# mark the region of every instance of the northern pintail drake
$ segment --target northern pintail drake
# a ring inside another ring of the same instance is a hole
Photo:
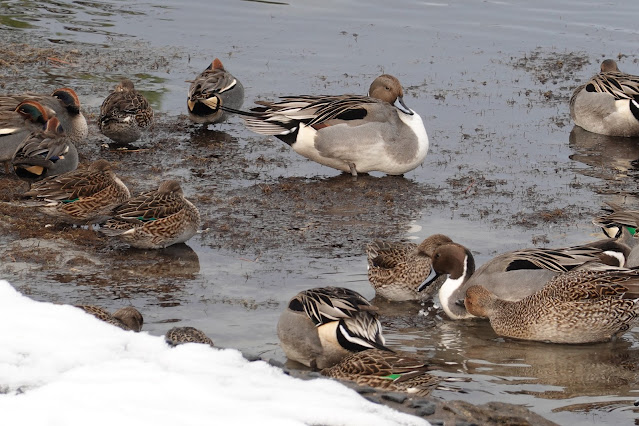
[[[9,171],[8,167],[17,149],[22,143],[31,133],[44,130],[47,122],[50,118],[45,107],[35,100],[26,100],[21,102],[12,110],[0,110],[0,162],[4,162],[5,166],[5,172]]]
[[[191,82],[188,95],[187,102],[189,117],[193,122],[203,124],[222,122],[227,119],[227,115],[221,108],[222,106],[237,109],[242,107],[244,99],[244,89],[242,83],[230,73],[226,71],[221,61],[217,57],[213,62],[199,75]]]
[[[185,198],[179,182],[172,180],[168,180],[161,183],[157,190],[147,192],[129,199],[114,209],[109,220],[103,226],[100,230],[107,235],[115,237],[135,248],[146,249],[158,249],[185,242],[196,234],[200,224],[200,215],[198,210],[190,201]]]
[[[101,106],[98,124],[100,129],[103,134],[115,142],[123,144],[134,142],[140,138],[142,130],[150,126],[153,121],[153,111],[147,99],[139,92],[135,89],[132,81],[128,79],[123,79],[115,88],[113,92],[106,97]]]
[[[351,354],[337,364],[322,370],[320,374],[333,378],[352,381],[361,386],[369,386],[388,391],[399,391],[426,397],[434,389],[439,387],[439,383],[443,380],[452,380],[435,376],[428,373],[430,367],[419,360],[392,352],[375,349],[369,349]],[[451,379],[455,382],[460,380]]]
[[[405,105],[403,98],[403,89],[398,79],[387,73],[376,78],[370,87],[368,96],[347,95],[337,96],[317,96],[307,95],[282,97],[280,102],[255,102],[263,107],[254,108],[249,112],[237,112],[244,116],[247,127],[254,132],[266,135],[274,135],[291,146],[294,151],[315,162],[352,174],[380,171],[390,175],[401,175],[421,165],[428,151],[429,141],[421,117]]]
[[[45,130],[31,133],[21,144],[13,155],[12,162],[16,175],[22,179],[29,181],[34,181],[76,170],[78,163],[78,153],[76,147],[67,135],[57,117],[52,117],[47,122]]]
[[[392,301],[421,300],[430,298],[439,290],[439,286],[445,281],[445,277],[441,276],[425,290],[418,292],[419,286],[424,282],[431,272],[432,256],[435,249],[441,245],[454,242],[448,237],[441,234],[436,234],[427,238],[419,244],[404,242],[397,242],[375,241],[368,244],[366,248],[368,263],[368,278],[377,295]]]
[[[141,331],[144,322],[141,313],[134,307],[130,306],[122,308],[111,314],[106,310],[100,307],[93,305],[78,305],[77,307],[99,319],[112,325],[114,325],[125,330],[131,330],[137,332]]]
[[[590,132],[612,136],[634,137],[639,135],[639,77],[630,74],[624,73],[619,70],[615,61],[611,59],[605,59],[601,65],[601,72],[593,77],[585,84],[578,87],[574,92],[570,100],[570,112],[575,124]]]
[[[66,135],[73,143],[77,144],[85,141],[88,136],[88,126],[85,118],[81,111],[81,106],[79,98],[76,92],[70,88],[58,88],[51,95],[29,94],[0,96],[0,110],[5,111],[11,110],[22,101],[27,100],[34,100],[44,106],[47,112],[49,118],[54,117],[58,118]]]
[[[281,346],[289,360],[295,361],[315,369],[322,369],[333,366],[351,353],[369,349],[391,350],[384,346],[385,342],[375,308],[365,298],[355,291],[339,287],[324,287],[302,291],[290,300],[285,311],[281,314],[277,327],[277,331]]]
[[[171,346],[176,346],[188,343],[194,343],[205,344],[214,347],[214,342],[203,332],[193,327],[172,327],[165,335],[165,341]]]
[[[77,225],[84,225],[104,222],[109,218],[113,208],[129,199],[130,193],[127,187],[116,175],[108,161],[101,159],[92,163],[87,169],[70,172],[46,178],[42,181],[34,182],[25,196],[34,198],[39,201],[39,210],[64,222]]]
[[[475,261],[470,251],[462,245],[455,243],[440,246],[434,251],[431,276],[421,286],[426,286],[439,275],[444,274],[448,277],[439,290],[438,295],[442,308],[450,318],[456,320],[474,317],[465,308],[463,301],[467,289],[474,285],[481,285],[502,299],[513,301],[520,300],[538,291],[553,277],[594,261],[620,267],[624,265],[630,250],[629,246],[612,239],[606,239],[585,245],[554,249],[550,248],[533,248],[504,253],[487,262],[475,272]]]
[[[607,341],[629,329],[639,319],[639,271],[626,269],[601,271],[587,270],[572,271],[558,275],[548,282],[542,289],[527,297],[518,301],[503,300],[482,286],[473,285],[467,289],[465,304],[467,310],[475,316],[488,318],[494,331],[499,335],[514,338],[547,342],[576,344]]]

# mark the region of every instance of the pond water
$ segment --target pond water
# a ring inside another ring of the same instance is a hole
[[[629,1],[605,3],[564,0],[542,1],[322,1],[107,1],[0,1],[0,35],[5,43],[26,41],[33,46],[80,50],[84,60],[75,66],[36,65],[25,78],[0,67],[3,91],[14,92],[66,85],[76,88],[87,111],[93,115],[116,80],[126,74],[149,96],[157,112],[181,139],[163,153],[119,160],[124,164],[143,164],[144,173],[125,168],[145,190],[165,175],[182,178],[187,196],[202,200],[205,231],[183,246],[154,253],[120,250],[103,254],[110,273],[72,270],[62,274],[41,268],[3,268],[5,278],[37,299],[68,303],[96,303],[112,309],[129,302],[142,311],[147,332],[161,335],[176,322],[201,328],[219,344],[283,361],[274,326],[288,299],[304,288],[329,285],[347,286],[373,298],[366,276],[365,242],[376,237],[418,240],[440,232],[471,248],[479,265],[499,252],[535,245],[566,246],[601,237],[590,222],[605,199],[637,207],[634,161],[639,158],[638,140],[599,137],[572,128],[567,105],[573,89],[596,72],[603,57],[618,58],[621,70],[638,74],[637,54],[639,2]],[[495,400],[522,404],[549,419],[564,424],[639,424],[631,403],[639,397],[639,328],[635,328],[614,343],[578,346],[547,345],[497,338],[485,321],[451,322],[437,308],[381,304],[389,346],[420,354],[441,366],[441,372],[472,378],[462,398],[477,404]],[[189,126],[182,118],[189,81],[217,57],[245,84],[245,109],[255,100],[290,94],[365,93],[372,79],[384,72],[397,76],[406,88],[405,102],[423,117],[432,144],[425,163],[402,178],[364,176],[355,183],[332,170],[307,161],[278,142],[249,133],[237,117],[208,131]],[[191,150],[238,162],[235,173],[200,170],[188,161]],[[270,195],[283,195],[278,208],[260,208],[260,201]],[[435,391],[441,399],[458,399],[461,395]],[[232,209],[251,199],[253,210]],[[97,144],[86,148],[86,157],[96,156]],[[163,173],[162,169],[177,158],[182,162]],[[208,205],[202,194],[220,199]],[[378,200],[391,196],[393,207]]]

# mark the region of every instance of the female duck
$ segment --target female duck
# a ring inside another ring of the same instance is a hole
[[[434,250],[441,245],[454,242],[443,234],[436,234],[427,238],[418,245],[413,243],[405,242],[395,242],[375,241],[368,244],[366,249],[368,261],[368,278],[377,295],[392,301],[421,300],[431,298],[445,280],[443,276],[436,282],[428,286],[428,291],[416,291],[429,275],[431,271],[432,257]]]
[[[185,242],[197,233],[200,222],[200,215],[198,210],[190,201],[185,198],[179,182],[172,180],[168,180],[161,183],[157,190],[144,193],[128,200],[114,209],[111,213],[111,217],[100,230],[107,235],[115,237],[135,248],[146,249],[155,249],[164,248],[174,244]]]
[[[130,198],[130,193],[127,187],[116,175],[108,161],[101,159],[94,162],[85,170],[78,170],[47,178],[41,181],[33,183],[30,190],[23,195],[40,200],[40,211],[67,223],[78,225],[101,223],[108,219],[113,208]]]
[[[559,275],[551,280],[539,291],[521,300],[514,302],[501,299],[482,286],[471,286],[467,291],[465,301],[466,309],[473,315],[488,318],[493,329],[498,335],[528,340],[575,344],[607,341],[630,328],[639,316],[639,271],[635,270],[620,269],[604,271],[584,270],[572,271]]]
[[[101,106],[98,124],[102,133],[116,143],[124,144],[133,142],[139,139],[141,135],[141,131],[151,125],[153,121],[153,111],[147,99],[139,92],[135,90],[133,82],[128,79],[123,79],[116,87],[114,91],[106,97]]]

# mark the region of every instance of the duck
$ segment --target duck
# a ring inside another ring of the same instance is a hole
[[[15,173],[19,178],[31,182],[76,170],[78,163],[78,153],[75,146],[64,130],[58,118],[54,116],[48,120],[44,130],[32,132],[21,144],[14,153],[12,163]]]
[[[144,96],[134,88],[134,83],[129,79],[125,78],[116,86],[114,91],[105,98],[100,108],[100,114],[98,123],[100,131],[106,136],[115,142],[121,144],[125,144],[135,142],[140,138],[142,130],[150,126],[153,122],[154,115],[153,110],[148,101]]]
[[[198,210],[184,195],[178,180],[166,180],[160,184],[157,190],[147,192],[129,199],[112,210],[111,217],[99,230],[106,235],[117,238],[135,248],[144,249],[157,249],[164,248],[177,243],[184,243],[196,234],[200,224],[200,215]]]
[[[616,62],[611,59],[605,59],[600,66],[600,73],[592,77],[587,83],[576,88],[570,100],[570,114],[576,125],[590,132],[611,136],[632,137],[639,136],[639,76],[628,74],[620,71]]]
[[[172,327],[165,335],[165,340],[169,345],[174,347],[182,344],[191,343],[205,344],[214,347],[214,342],[203,332],[193,327]]]
[[[420,166],[428,153],[429,140],[421,117],[404,104],[402,86],[397,78],[387,73],[375,78],[369,89],[368,96],[349,95],[333,96],[318,96],[306,95],[282,97],[280,102],[255,102],[260,106],[248,111],[231,110],[222,106],[224,110],[241,114],[249,130],[265,135],[274,135],[289,145],[297,153],[315,162],[350,174],[356,178],[357,174],[376,171],[391,175],[402,175]]]
[[[608,208],[605,208],[606,214],[594,218],[592,222],[595,226],[599,226],[607,237],[612,238],[621,238],[623,235],[623,230],[626,229],[630,236],[634,236],[639,225],[639,211],[635,210],[626,209],[615,203],[606,201]]]
[[[44,106],[34,100],[24,100],[17,105],[14,109],[6,111],[0,109],[0,162],[3,162],[5,167],[5,173],[9,173],[9,166],[16,150],[31,133],[44,130],[47,122],[50,118]]]
[[[109,219],[112,209],[129,199],[131,195],[129,189],[115,173],[107,160],[99,159],[90,164],[86,169],[69,172],[55,176],[51,176],[33,183],[29,191],[25,192],[24,196],[35,198],[40,211],[65,223],[76,225],[87,225],[101,223]]]
[[[576,270],[560,274],[548,281],[543,288],[518,301],[503,300],[481,285],[470,286],[467,290],[464,302],[467,311],[476,316],[488,318],[495,333],[502,336],[520,339],[554,343],[575,344],[602,342],[608,341],[629,329],[639,317],[639,270],[618,269],[601,271],[593,270]]]
[[[46,109],[48,118],[55,117],[59,120],[65,133],[71,142],[78,144],[84,142],[88,136],[88,125],[86,119],[81,111],[81,106],[79,98],[76,92],[72,88],[66,87],[62,87],[54,90],[50,95],[34,94],[29,93],[18,95],[10,95],[0,96],[0,111],[6,111],[14,109],[21,102],[27,100],[32,100],[36,101]]]
[[[341,380],[350,380],[361,386],[369,386],[386,391],[403,392],[420,396],[428,396],[432,390],[438,388],[442,378],[429,374],[430,367],[417,359],[393,352],[376,349],[369,349],[348,355],[338,363],[321,371],[321,375]]]
[[[237,109],[242,107],[244,100],[244,88],[241,82],[225,69],[221,61],[216,57],[213,62],[200,74],[192,81],[189,89],[187,101],[188,113],[189,118],[194,122],[200,124],[218,123],[226,120],[228,116],[221,106]]]
[[[433,252],[431,274],[418,290],[429,285],[439,275],[447,275],[446,280],[437,292],[442,308],[449,318],[455,320],[465,319],[475,317],[466,310],[463,301],[467,289],[474,285],[482,285],[502,299],[512,301],[520,300],[541,289],[552,277],[594,261],[620,267],[624,266],[626,257],[630,254],[630,247],[616,240],[606,239],[587,244],[562,248],[532,248],[503,253],[490,260],[475,271],[475,262],[470,250],[458,243],[450,243],[439,247]]]
[[[141,313],[136,308],[129,306],[119,309],[112,314],[109,313],[106,309],[93,305],[76,305],[76,307],[81,309],[99,319],[103,321],[127,331],[140,332],[144,322]]]
[[[372,305],[358,292],[346,288],[328,286],[301,291],[289,301],[277,324],[277,332],[281,346],[288,359],[312,368],[321,370],[333,366],[351,353],[369,349],[378,349],[384,351],[392,351],[385,346],[385,340],[382,334],[382,328],[376,313],[377,308]]]
[[[430,274],[432,261],[431,255],[438,246],[454,242],[448,237],[441,234],[435,234],[423,240],[419,245],[411,242],[400,242],[374,241],[368,244],[366,248],[368,267],[368,279],[375,291],[376,295],[391,301],[424,300],[429,298],[438,291],[439,287],[445,280],[444,276],[439,277],[437,281],[428,287],[428,291],[416,291]]]

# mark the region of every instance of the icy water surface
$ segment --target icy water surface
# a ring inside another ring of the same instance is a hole
[[[73,1],[0,1],[0,34],[5,44],[26,41],[33,47],[59,49],[68,56],[54,56],[29,68],[26,76],[0,58],[2,91],[43,90],[63,85],[76,88],[91,117],[120,76],[130,76],[149,97],[164,124],[150,136],[167,138],[166,151],[123,156],[100,150],[98,140],[84,148],[86,159],[102,155],[121,163],[120,171],[136,189],[149,189],[166,175],[183,180],[186,194],[201,206],[206,230],[183,246],[152,253],[120,250],[95,254],[109,274],[77,268],[61,273],[33,267],[16,256],[3,264],[4,277],[37,299],[68,303],[95,303],[113,309],[130,302],[143,312],[147,331],[161,335],[176,322],[201,328],[220,346],[234,347],[269,358],[285,359],[276,342],[275,323],[287,300],[303,288],[330,285],[346,286],[374,297],[366,279],[365,243],[374,238],[419,240],[438,231],[471,248],[479,265],[499,252],[532,246],[566,246],[601,237],[589,222],[605,199],[637,207],[635,165],[639,152],[637,140],[608,138],[573,129],[567,108],[572,89],[596,72],[603,57],[617,58],[621,69],[638,75],[636,19],[639,3],[632,1],[606,3],[562,0],[529,2],[313,1],[270,2],[228,1]],[[389,345],[425,356],[440,365],[443,372],[472,378],[462,398],[475,403],[501,401],[522,404],[551,420],[565,424],[636,424],[632,403],[638,396],[639,329],[612,343],[577,346],[546,345],[498,338],[485,322],[451,322],[437,308],[381,304]],[[405,102],[422,116],[432,144],[424,165],[400,178],[375,175],[357,180],[302,159],[278,141],[253,135],[235,118],[208,131],[193,127],[183,118],[188,82],[217,56],[245,84],[246,108],[254,101],[288,94],[365,93],[372,79],[384,72],[397,76],[406,88]],[[30,251],[35,243],[4,241]],[[439,397],[455,400],[461,396],[437,390]]]

